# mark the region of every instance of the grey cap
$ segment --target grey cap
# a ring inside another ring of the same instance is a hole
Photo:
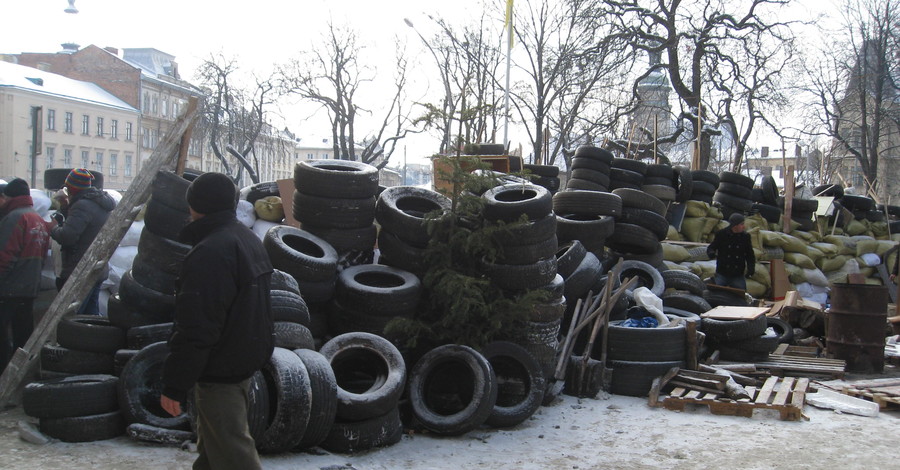
[[[742,214],[738,213],[735,213],[730,216],[728,220],[730,226],[735,226],[745,222],[745,218]]]

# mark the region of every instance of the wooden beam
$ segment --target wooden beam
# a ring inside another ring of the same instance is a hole
[[[785,168],[785,185],[784,206],[783,227],[782,231],[787,234],[791,234],[791,221],[792,205],[794,194],[795,185],[794,178],[794,166],[791,165]]]
[[[142,167],[120,201],[68,280],[53,301],[25,345],[17,350],[0,379],[0,408],[6,405],[34,362],[40,357],[40,351],[62,317],[67,313],[75,311],[99,279],[102,271],[139,212],[139,206],[147,200],[150,194],[152,182],[159,170],[171,168],[178,154],[182,136],[198,116],[196,98],[192,98],[184,114],[175,123],[170,132]]]

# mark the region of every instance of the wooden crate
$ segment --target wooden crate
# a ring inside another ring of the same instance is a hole
[[[436,157],[432,159],[433,177],[433,185],[435,190],[445,195],[449,195],[452,191],[452,184],[441,176],[452,172],[451,166],[444,162],[440,158]],[[489,164],[493,171],[504,173],[509,173],[510,169],[509,156],[502,156],[495,155],[491,156],[476,156],[483,162]],[[456,157],[448,157],[451,158],[458,158]]]
[[[675,388],[659,401],[657,405],[673,411],[684,411],[687,405],[707,406],[712,414],[733,416],[752,417],[755,409],[769,409],[778,411],[781,420],[795,421],[806,418],[802,413],[805,402],[805,396],[809,387],[809,379],[788,377],[784,378],[776,377],[769,377],[761,387],[744,387],[752,399],[736,401],[724,398],[720,394],[702,392],[682,387]]]

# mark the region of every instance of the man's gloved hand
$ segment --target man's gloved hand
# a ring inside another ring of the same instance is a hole
[[[50,217],[58,223],[58,225],[62,226],[65,220],[65,216],[60,212],[57,211]]]

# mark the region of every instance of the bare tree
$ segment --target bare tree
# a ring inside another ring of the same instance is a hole
[[[266,108],[272,104],[275,87],[271,81],[256,79],[253,89],[245,89],[238,84],[239,67],[235,59],[227,58],[220,54],[209,58],[202,63],[197,73],[202,88],[206,89],[207,99],[203,104],[201,121],[198,130],[208,141],[216,157],[221,163],[225,173],[231,176],[236,182],[240,181],[243,170],[247,171],[249,177],[254,184],[259,182],[259,162],[254,153],[254,148],[260,140],[261,136],[269,126],[266,122]],[[232,167],[233,161],[237,161],[237,167]]]
[[[392,86],[387,94],[379,92],[378,99],[384,100],[375,103],[382,117],[374,119],[372,124],[363,125],[359,120],[367,115],[373,115],[374,111],[360,104],[363,86],[375,80],[375,69],[360,62],[364,49],[355,32],[329,24],[322,43],[282,67],[278,75],[282,89],[287,93],[297,95],[303,100],[317,104],[327,111],[331,126],[334,157],[340,159],[358,161],[382,168],[387,164],[398,143],[410,133],[419,132],[410,120],[405,98],[407,65],[403,50],[398,45]],[[362,126],[362,135],[357,135]]]
[[[775,92],[779,78],[778,64],[784,51],[778,51],[779,44],[791,39],[788,24],[767,17],[768,7],[784,6],[788,0],[708,0],[688,2],[680,0],[604,0],[606,15],[618,21],[618,30],[627,37],[632,48],[662,55],[661,63],[652,67],[635,81],[634,93],[637,97],[637,84],[656,69],[664,70],[679,101],[680,112],[676,128],[690,129],[689,138],[699,142],[699,168],[708,168],[710,161],[712,136],[722,132],[717,127],[723,124],[733,139],[735,146],[735,160],[741,158],[757,121],[765,119],[763,102],[778,105],[781,99]],[[780,56],[772,61],[764,60],[774,52]]]
[[[842,34],[832,34],[833,42],[825,45],[825,51],[807,65],[810,85],[808,89],[813,97],[809,116],[814,127],[811,134],[829,137],[833,143],[825,158],[832,159],[853,158],[864,177],[866,193],[886,195],[888,183],[898,179],[879,171],[880,165],[888,163],[887,157],[896,157],[900,146],[900,113],[898,80],[900,73],[900,0],[857,0],[844,5]],[[831,165],[839,169],[846,165]]]

